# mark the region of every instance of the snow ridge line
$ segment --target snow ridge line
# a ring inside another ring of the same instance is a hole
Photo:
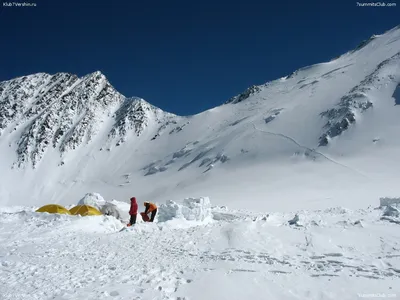
[[[359,171],[351,167],[341,163],[335,160],[330,158],[324,154],[320,152],[302,145],[297,142],[296,140],[289,136],[280,133],[276,133],[267,131],[257,128],[255,124],[253,122],[252,124],[255,130],[271,135],[276,136],[278,136],[290,141],[299,147],[303,149],[305,149],[319,155],[323,157],[327,160],[333,163],[349,170],[365,178],[369,177]]]

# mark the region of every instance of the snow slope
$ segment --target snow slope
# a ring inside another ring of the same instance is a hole
[[[299,221],[296,225],[289,226],[287,221],[293,218],[293,213],[272,213],[266,214],[216,207],[212,208],[213,220],[202,225],[179,220],[149,224],[139,223],[134,228],[124,229],[122,224],[113,217],[103,216],[84,217],[36,213],[27,207],[16,207],[0,210],[0,300],[20,299],[95,300],[102,299],[170,300],[235,299],[350,299],[383,297],[396,299],[400,294],[400,245],[399,218],[383,219],[383,210],[370,208],[353,210],[338,207],[315,211],[298,211]]]
[[[127,201],[134,194],[140,201],[147,200],[163,203],[167,199],[175,200],[191,196],[209,196],[217,204],[240,208],[256,207],[261,210],[289,211],[300,209],[319,209],[338,205],[353,208],[366,207],[382,195],[393,196],[398,194],[397,184],[400,119],[400,109],[396,102],[400,80],[400,28],[397,27],[381,35],[375,36],[358,47],[334,60],[303,68],[286,77],[258,86],[254,86],[220,106],[193,116],[182,117],[161,111],[139,98],[125,98],[110,85],[103,74],[96,72],[81,78],[68,74],[36,74],[0,83],[0,177],[0,203],[4,205],[39,205],[50,203],[71,204],[88,192],[99,192],[106,200],[115,199]]]

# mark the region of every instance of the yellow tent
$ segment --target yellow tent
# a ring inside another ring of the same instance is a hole
[[[43,206],[37,210],[35,211],[38,212],[45,212],[59,214],[71,214],[69,210],[68,210],[62,206],[55,204],[51,204]]]
[[[70,213],[73,215],[89,216],[96,215],[102,215],[102,213],[100,211],[93,207],[88,205],[78,205],[70,209]]]

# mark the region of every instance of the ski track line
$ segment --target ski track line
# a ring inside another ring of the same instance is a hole
[[[345,168],[365,178],[369,177],[359,171],[349,166],[343,164],[337,161],[330,158],[324,154],[314,149],[309,148],[300,144],[294,139],[289,136],[280,133],[276,133],[267,131],[257,128],[255,124],[253,122],[252,124],[255,130],[271,135],[281,137],[289,141],[290,141],[299,147],[303,149],[305,149],[319,155],[323,157],[327,160],[335,164]]]

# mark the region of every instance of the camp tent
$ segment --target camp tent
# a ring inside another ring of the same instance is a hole
[[[36,210],[36,212],[43,212],[59,214],[71,214],[69,210],[62,206],[55,204],[51,204],[43,206]]]
[[[93,207],[88,205],[78,205],[70,209],[70,213],[73,215],[89,216],[96,215],[102,215],[102,213],[100,211]]]

